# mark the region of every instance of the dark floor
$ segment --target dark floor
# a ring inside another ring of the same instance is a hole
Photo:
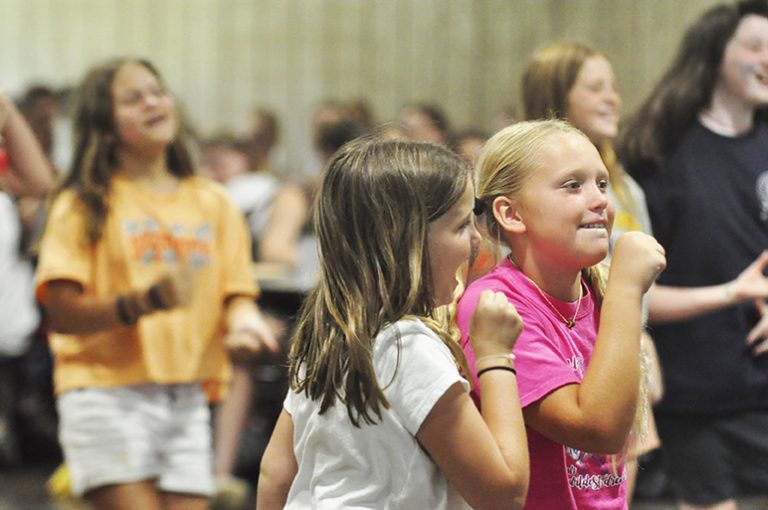
[[[45,490],[45,481],[52,471],[54,467],[27,467],[0,472],[0,510],[76,510],[73,508],[51,503]],[[676,507],[668,502],[656,501],[642,501],[632,506],[633,510],[672,510]],[[753,510],[768,508],[767,506],[754,506]]]
[[[28,466],[0,471],[0,510],[75,510],[74,506],[51,504],[45,489],[45,482],[55,466]],[[660,501],[638,501],[632,506],[633,510],[672,510],[676,507],[668,501]],[[743,510],[763,510],[768,509],[768,499],[761,505],[744,507]]]
[[[50,501],[45,488],[45,482],[56,466],[28,466],[0,471],[0,510],[87,510],[83,505],[79,509],[72,505],[55,504]],[[639,502],[632,506],[633,510],[673,510],[675,506],[668,503],[655,501],[653,502]],[[760,508],[765,509],[767,506],[753,508]]]
[[[56,504],[52,503],[48,496],[45,486],[46,481],[56,467],[55,465],[29,465],[10,469],[6,468],[0,469],[0,510],[87,510],[86,506],[74,503]],[[672,510],[676,508],[667,495],[651,500],[646,499],[637,501],[631,506],[632,510]],[[763,498],[740,502],[739,510],[768,510],[768,498]],[[252,510],[252,506],[248,505],[247,510]]]
[[[13,468],[3,468],[0,472],[0,510],[53,510],[58,508],[50,503],[45,488],[45,482],[55,466],[39,465],[41,466],[28,466]]]

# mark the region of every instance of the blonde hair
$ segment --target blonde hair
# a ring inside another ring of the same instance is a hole
[[[359,139],[345,145],[331,158],[325,170],[314,213],[314,224],[318,242],[321,267],[318,284],[308,297],[300,313],[289,357],[289,373],[291,388],[320,403],[320,415],[338,401],[346,405],[349,418],[354,425],[373,423],[389,405],[373,369],[372,351],[376,337],[384,327],[407,317],[417,317],[438,335],[448,347],[459,365],[466,369],[464,354],[443,312],[436,313],[427,238],[428,224],[445,214],[462,196],[469,182],[469,170],[463,160],[446,148],[427,143],[373,139]]]
[[[544,120],[519,122],[501,130],[487,141],[479,159],[476,169],[477,186],[476,191],[478,199],[484,203],[486,211],[491,211],[494,200],[503,196],[513,198],[521,192],[526,182],[540,167],[538,162],[541,152],[555,135],[571,134],[589,140],[583,133],[565,121],[550,119]],[[596,300],[600,303],[604,297],[607,272],[603,263],[582,270],[584,277],[594,292]],[[485,213],[484,234],[501,243],[501,230],[493,214]]]
[[[568,120],[569,112],[568,96],[577,79],[580,72],[587,60],[594,57],[600,57],[610,62],[608,56],[591,46],[581,43],[564,43],[560,42],[544,46],[536,50],[531,56],[524,71],[522,81],[523,98],[522,113],[523,120],[559,119]],[[612,187],[621,206],[634,216],[638,216],[638,206],[631,194],[627,192],[625,183],[626,173],[618,160],[611,142],[606,140],[596,146],[609,173]]]

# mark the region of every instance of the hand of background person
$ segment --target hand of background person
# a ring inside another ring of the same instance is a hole
[[[233,310],[229,317],[227,334],[225,338],[225,345],[232,355],[236,356],[260,353],[265,351],[275,352],[279,349],[279,345],[269,324],[255,306],[238,306],[239,310]]]
[[[480,294],[477,306],[471,320],[470,327],[470,340],[476,360],[485,356],[498,355],[505,355],[510,353],[523,327],[523,322],[515,308],[503,293],[486,290]]]
[[[748,334],[747,339],[747,343],[752,349],[754,355],[758,356],[768,352],[768,306],[762,298],[755,300],[755,305],[761,316],[761,318]]]
[[[653,237],[638,231],[631,231],[620,236],[614,248],[611,260],[611,266],[609,276],[609,287],[618,284],[626,284],[634,286],[639,286],[643,293],[647,292],[651,285],[666,266],[665,250]]]
[[[734,301],[738,302],[751,299],[764,299],[768,298],[768,279],[763,272],[768,264],[768,250],[765,250],[729,284],[729,293],[732,294]]]
[[[156,289],[164,308],[169,309],[188,305],[191,301],[195,286],[195,280],[194,271],[189,263],[182,263],[170,270],[153,284]]]

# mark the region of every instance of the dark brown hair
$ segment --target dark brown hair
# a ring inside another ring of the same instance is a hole
[[[718,5],[705,12],[687,31],[682,40],[676,56],[662,77],[640,107],[629,119],[619,135],[616,148],[619,158],[631,173],[644,173],[658,171],[679,142],[686,131],[695,121],[700,111],[709,105],[717,82],[726,45],[734,34],[742,18],[750,14],[768,17],[768,0],[745,0],[734,4],[724,4]]]
[[[117,151],[119,140],[115,123],[112,85],[116,74],[125,65],[135,63],[145,67],[162,83],[162,78],[157,70],[149,61],[133,58],[118,58],[89,70],[79,88],[74,123],[75,148],[71,169],[54,191],[53,198],[66,189],[72,189],[84,206],[87,216],[87,241],[92,244],[100,238],[109,208],[108,201],[111,179],[118,168]],[[167,164],[171,174],[184,178],[195,173],[181,112],[177,109],[179,120],[179,132],[174,140],[166,149]]]
[[[338,400],[345,404],[353,425],[374,423],[389,404],[374,372],[372,356],[374,342],[381,329],[406,317],[418,317],[444,341],[460,365],[466,366],[463,352],[446,327],[435,315],[430,259],[427,241],[428,224],[443,215],[460,199],[469,182],[469,169],[459,157],[446,148],[428,143],[361,138],[349,143],[340,149],[327,164],[314,213],[314,224],[319,246],[321,269],[317,286],[308,297],[300,313],[290,356],[290,379],[292,389],[320,402],[321,415]]]

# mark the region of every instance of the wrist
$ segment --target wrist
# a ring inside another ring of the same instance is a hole
[[[238,297],[231,300],[227,303],[226,314],[226,322],[228,330],[232,331],[252,322],[254,320],[258,320],[261,316],[258,308],[253,300],[249,299],[243,299]]]
[[[124,325],[131,326],[135,325],[138,319],[138,316],[129,305],[127,297],[123,294],[119,294],[116,299],[115,304],[115,310],[117,318]]]
[[[503,354],[491,354],[478,357],[475,361],[475,367],[478,373],[484,370],[492,367],[501,366],[514,368],[515,364],[515,354],[508,352]]]
[[[631,282],[614,280],[614,282],[609,281],[605,293],[605,299],[622,300],[633,302],[641,302],[645,292],[643,288]]]
[[[513,374],[517,375],[516,369],[513,367],[505,365],[496,365],[488,367],[478,370],[477,375],[479,379],[482,376],[487,373],[492,372],[504,373],[504,372]]]
[[[724,285],[724,290],[723,290],[725,297],[727,303],[731,304],[738,303],[739,299],[736,294],[736,287],[735,282],[729,282]]]
[[[155,311],[149,301],[146,291],[136,291],[124,294],[119,294],[116,299],[115,306],[117,318],[123,324],[129,326],[135,325],[140,317]]]

